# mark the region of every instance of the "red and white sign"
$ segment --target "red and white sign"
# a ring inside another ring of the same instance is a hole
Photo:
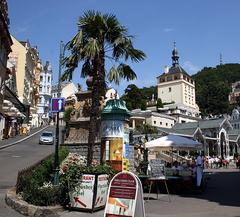
[[[113,178],[110,184],[105,212],[104,217],[143,217],[145,216],[145,212],[143,204],[143,195],[141,183],[139,179],[133,173],[129,172],[121,172],[116,175]]]
[[[108,175],[100,175],[98,176],[97,193],[95,202],[95,206],[93,207],[97,208],[95,207],[100,207],[105,206],[107,198],[108,188]]]
[[[95,179],[95,175],[91,175],[85,174],[82,177],[82,181],[80,185],[80,186],[75,189],[75,192],[72,193],[72,200],[71,206],[75,208],[81,208],[92,209],[93,203],[93,195]]]

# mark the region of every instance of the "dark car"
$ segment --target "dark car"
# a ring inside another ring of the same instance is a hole
[[[39,144],[48,144],[53,145],[54,141],[53,133],[52,132],[44,131],[41,135],[39,140]]]

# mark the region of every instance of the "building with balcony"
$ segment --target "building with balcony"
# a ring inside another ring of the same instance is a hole
[[[38,111],[38,119],[39,124],[48,124],[50,119],[49,112],[50,114],[50,104],[52,89],[52,69],[51,65],[49,61],[47,61],[41,72],[39,76],[39,82],[40,80],[39,87],[39,92]]]
[[[34,64],[33,71],[33,75],[32,86],[30,90],[30,98],[31,102],[30,107],[30,120],[32,127],[38,127],[39,125],[38,107],[38,103],[40,95],[39,96],[40,79],[40,75],[43,69],[42,65],[37,48],[35,47],[34,47],[30,49],[32,57]]]
[[[164,108],[159,108],[158,111],[165,114],[174,116],[178,122],[182,123],[195,121],[199,120],[199,108],[196,103],[195,92],[195,83],[193,79],[188,74],[179,64],[179,54],[174,43],[174,48],[172,52],[172,68],[165,67],[164,73],[157,78],[157,85],[158,99],[160,98],[164,104]]]
[[[0,3],[0,140],[1,140],[3,136],[3,132],[5,124],[5,119],[3,109],[4,94],[5,84],[4,84],[7,77],[10,72],[7,68],[7,62],[8,56],[11,51],[12,40],[9,32],[8,25],[9,27],[8,8],[7,1],[5,0],[1,0]]]
[[[15,37],[11,36],[13,43],[12,47],[12,51],[9,56],[9,59],[15,64],[16,70],[17,89],[19,100],[28,107],[28,113],[26,116],[25,123],[29,123],[33,121],[32,120],[33,116],[29,113],[36,114],[36,108],[34,108],[33,97],[34,88],[35,72],[35,57],[32,49],[29,42],[27,41],[18,41]],[[31,111],[30,109],[31,106]]]

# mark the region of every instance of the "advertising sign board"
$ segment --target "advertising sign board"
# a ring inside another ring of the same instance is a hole
[[[143,202],[143,195],[141,183],[139,179],[132,173],[124,171],[119,173],[115,175],[110,184],[108,195],[107,202],[105,210],[104,217],[145,217],[145,212]]]
[[[108,175],[104,174],[105,175],[99,175],[98,178],[97,187],[97,191],[95,203],[95,208],[96,208],[100,207],[105,206],[107,198],[108,188]]]
[[[72,193],[72,202],[71,206],[74,208],[79,208],[92,209],[93,203],[93,195],[95,179],[95,175],[84,174],[82,177],[82,181],[80,185],[80,186],[75,189],[75,192]]]

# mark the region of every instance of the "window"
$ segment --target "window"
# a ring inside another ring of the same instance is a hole
[[[43,80],[43,76],[40,76],[40,82],[44,81]]]
[[[50,76],[48,76],[48,82],[50,82]]]
[[[166,123],[166,126],[168,126],[168,123]]]
[[[162,125],[162,122],[160,122],[160,125]]]
[[[169,87],[169,91],[170,93],[172,89],[170,88],[172,87]]]
[[[39,86],[39,92],[42,92],[42,86]]]
[[[156,121],[154,121],[154,124],[156,124]]]

